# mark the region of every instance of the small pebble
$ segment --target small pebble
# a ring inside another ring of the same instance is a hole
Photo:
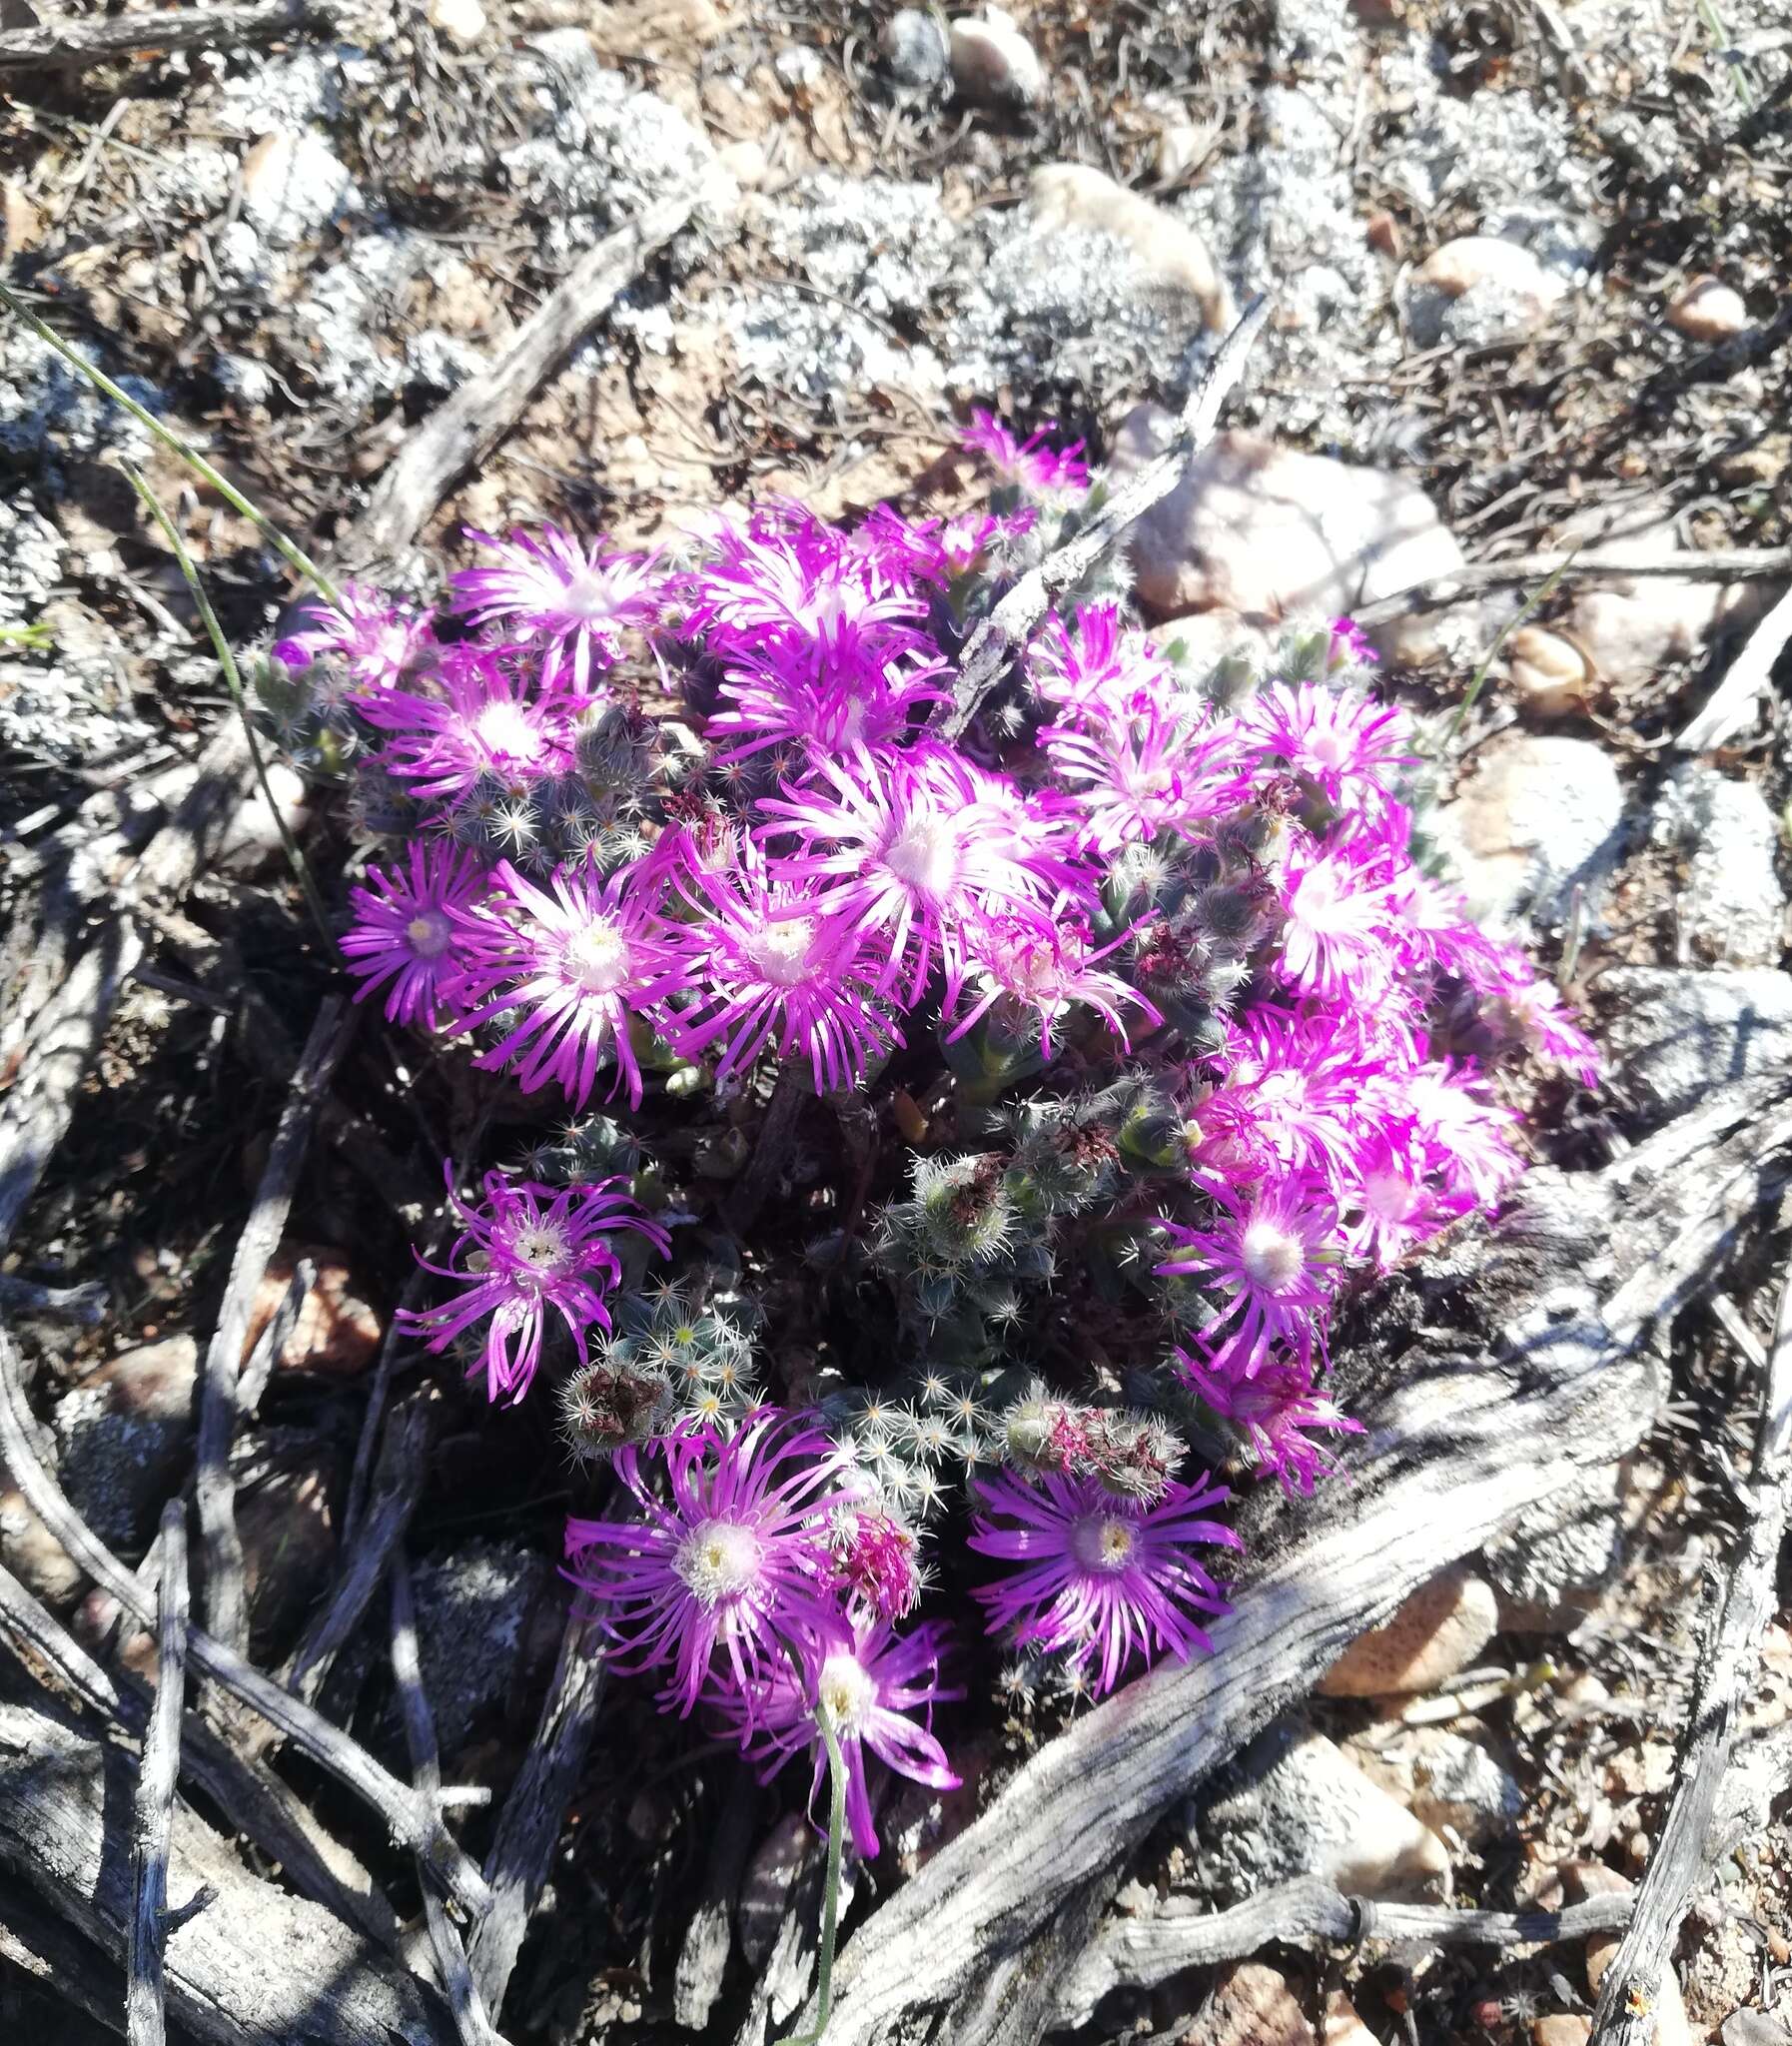
[[[429,0],[428,17],[430,23],[458,48],[465,49],[476,43],[486,30],[487,18],[479,0]]]
[[[1042,63],[1014,21],[1004,10],[991,6],[981,16],[954,20],[950,32],[950,63],[954,87],[963,99],[983,106],[1028,106],[1043,99],[1047,81]]]
[[[1730,339],[1747,330],[1751,324],[1746,304],[1738,292],[1708,275],[1694,278],[1671,302],[1667,314],[1669,324],[1691,340],[1716,344]]]
[[[902,8],[886,22],[880,36],[880,46],[891,76],[900,84],[920,91],[943,85],[950,69],[951,53],[947,33],[935,13],[919,8]]]
[[[1525,706],[1543,715],[1556,715],[1575,707],[1584,697],[1589,670],[1586,659],[1572,642],[1544,628],[1525,626],[1513,632],[1507,643],[1510,677]]]

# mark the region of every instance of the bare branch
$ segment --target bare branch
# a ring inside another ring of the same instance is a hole
[[[263,1330],[240,1373],[237,1388],[238,1416],[246,1419],[255,1416],[268,1383],[293,1333],[316,1281],[316,1267],[310,1259],[298,1259],[289,1288]]]
[[[162,2046],[166,2036],[164,1973],[169,1851],[179,1770],[185,1684],[189,1599],[184,1506],[171,1500],[162,1514],[155,1701],[143,1747],[133,1814],[132,1839],[133,1904],[127,1951],[126,2023],[129,2046]]]
[[[1444,606],[1471,592],[1535,581],[1556,573],[1574,582],[1634,578],[1670,578],[1697,582],[1761,579],[1792,575],[1792,546],[1766,548],[1689,550],[1668,554],[1626,555],[1614,548],[1590,552],[1540,551],[1456,567],[1430,576],[1352,610],[1351,616],[1359,625],[1374,626],[1413,611]]]
[[[312,22],[329,24],[335,13],[312,0],[296,6],[283,2],[274,6],[228,5],[180,10],[138,12],[47,23],[0,32],[0,71],[19,69],[79,69],[121,59],[166,52],[237,48],[281,37]]]
[[[1769,686],[1778,657],[1792,635],[1792,590],[1788,591],[1757,624],[1704,708],[1676,735],[1676,749],[1700,753],[1723,745],[1751,722]]]

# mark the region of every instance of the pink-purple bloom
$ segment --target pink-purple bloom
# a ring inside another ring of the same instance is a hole
[[[1338,1210],[1321,1184],[1296,1175],[1244,1192],[1218,1179],[1203,1179],[1203,1189],[1219,1210],[1213,1227],[1201,1230],[1175,1223],[1168,1226],[1180,1245],[1177,1255],[1156,1267],[1165,1276],[1200,1275],[1221,1292],[1225,1302],[1209,1336],[1220,1336],[1216,1352],[1238,1376],[1255,1378],[1277,1350],[1287,1350],[1310,1369],[1317,1345],[1323,1353],[1326,1315],[1340,1278]]]
[[[1083,457],[1085,444],[1080,441],[1059,449],[1047,437],[1058,432],[1054,422],[1023,440],[985,409],[973,409],[970,423],[958,430],[962,446],[984,457],[1001,475],[1041,494],[1081,494],[1089,488],[1089,469]]]
[[[975,1487],[981,1507],[967,1545],[1011,1565],[1008,1575],[976,1591],[994,1627],[1012,1631],[1017,1644],[1065,1654],[1074,1667],[1090,1670],[1094,1695],[1110,1692],[1129,1663],[1169,1651],[1185,1661],[1195,1649],[1211,1651],[1212,1641],[1194,1617],[1224,1614],[1231,1608],[1220,1586],[1194,1552],[1205,1545],[1240,1546],[1232,1531],[1205,1513],[1230,1501],[1230,1492],[1203,1479],[1193,1486],[1174,1483],[1152,1507],[1117,1497],[1094,1479],[1073,1479],[1046,1472],[1031,1484],[1004,1473]]]
[[[1179,1349],[1175,1354],[1178,1369],[1188,1387],[1244,1436],[1261,1474],[1276,1476],[1290,1495],[1311,1496],[1318,1478],[1336,1468],[1335,1458],[1314,1438],[1316,1433],[1362,1434],[1362,1424],[1343,1414],[1334,1401],[1319,1389],[1306,1368],[1287,1362],[1269,1365],[1252,1378],[1238,1377],[1214,1368],[1211,1361]]]
[[[512,640],[539,650],[547,676],[562,677],[580,695],[619,657],[627,632],[651,625],[659,610],[653,563],[612,549],[601,538],[585,543],[550,525],[536,534],[516,533],[506,540],[472,529],[466,535],[495,558],[491,564],[458,571],[450,578],[458,606],[478,625],[502,624]]]
[[[384,758],[389,770],[410,781],[418,799],[458,797],[485,779],[505,789],[526,789],[531,783],[562,773],[573,765],[574,720],[580,703],[550,687],[534,688],[487,649],[463,645],[446,650],[432,693],[393,685],[359,698],[361,713],[387,736]]]
[[[466,915],[484,892],[486,877],[476,861],[448,842],[428,844],[413,840],[405,863],[389,871],[369,869],[369,886],[350,891],[356,919],[341,941],[349,971],[364,980],[357,1001],[387,987],[386,1016],[395,1023],[436,1026],[459,974],[457,919]]]

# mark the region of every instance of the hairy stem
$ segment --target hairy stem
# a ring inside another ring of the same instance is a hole
[[[830,1789],[830,1805],[826,1873],[817,1967],[816,2020],[813,2030],[778,2041],[776,2046],[817,2046],[825,2033],[831,2013],[833,1968],[837,1944],[837,1928],[845,1816],[846,1774],[838,1737],[825,1702],[818,1694],[815,1703],[815,1717],[827,1751]]]

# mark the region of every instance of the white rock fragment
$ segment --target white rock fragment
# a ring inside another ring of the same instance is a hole
[[[1588,662],[1577,646],[1560,634],[1541,627],[1523,626],[1511,633],[1505,645],[1509,672],[1515,692],[1523,706],[1543,716],[1555,716],[1572,709],[1584,700],[1589,678]]]
[[[1472,912],[1483,921],[1508,928],[1529,913],[1548,925],[1566,917],[1577,884],[1591,898],[1615,866],[1622,842],[1623,790],[1613,762],[1597,743],[1574,738],[1507,731],[1480,748],[1453,801],[1439,807],[1434,820],[1435,838],[1459,877]]]
[[[1199,304],[1205,325],[1212,330],[1229,329],[1236,316],[1231,295],[1201,237],[1170,212],[1090,166],[1058,162],[1039,167],[1032,175],[1029,189],[1033,219],[1042,229],[1086,228],[1110,235],[1126,247],[1142,270],[1166,290],[1185,294]]]
[[[1668,323],[1687,338],[1709,344],[1721,343],[1746,331],[1752,323],[1745,303],[1740,294],[1711,276],[1696,276],[1672,299],[1667,312]]]
[[[242,171],[242,217],[268,241],[275,244],[295,244],[318,230],[350,204],[356,192],[354,176],[320,137],[308,130],[275,128],[253,146],[244,160]]]
[[[487,17],[479,0],[429,0],[426,17],[435,28],[456,47],[466,50],[478,42],[487,27]]]
[[[951,48],[948,35],[937,15],[923,8],[905,7],[890,17],[880,33],[879,44],[892,77],[900,84],[921,91],[939,87],[947,77],[951,61]]]
[[[284,859],[284,845],[279,826],[259,786],[245,800],[227,832],[215,860],[216,871],[246,879]],[[282,761],[268,762],[268,782],[287,828],[297,835],[307,820],[307,784],[297,771]]]
[[[1597,993],[1610,1009],[1608,1040],[1620,1083],[1666,1120],[1695,1106],[1717,1086],[1785,1069],[1792,1060],[1792,974],[1763,968],[1692,970],[1625,967],[1608,969],[1597,981]]]
[[[1363,1697],[1432,1691],[1473,1663],[1497,1628],[1497,1602],[1489,1583],[1456,1564],[1416,1588],[1381,1626],[1367,1630],[1351,1644],[1319,1682],[1319,1694],[1331,1697]]]
[[[966,100],[982,106],[1031,105],[1045,97],[1046,77],[1042,62],[1013,19],[1004,9],[989,5],[980,16],[964,17],[951,23],[949,49],[952,78],[957,93]]]
[[[1695,958],[1720,965],[1759,966],[1776,964],[1784,948],[1786,902],[1776,874],[1778,822],[1756,783],[1734,780],[1703,762],[1684,762],[1672,769],[1657,801],[1650,823],[1651,842],[1674,851],[1684,862],[1684,881],[1674,900],[1679,934]]]
[[[1513,241],[1485,235],[1458,238],[1439,247],[1418,270],[1407,317],[1413,340],[1421,347],[1432,347],[1444,340],[1472,346],[1522,336],[1538,329],[1568,288],[1562,279],[1548,270],[1530,250]]]

